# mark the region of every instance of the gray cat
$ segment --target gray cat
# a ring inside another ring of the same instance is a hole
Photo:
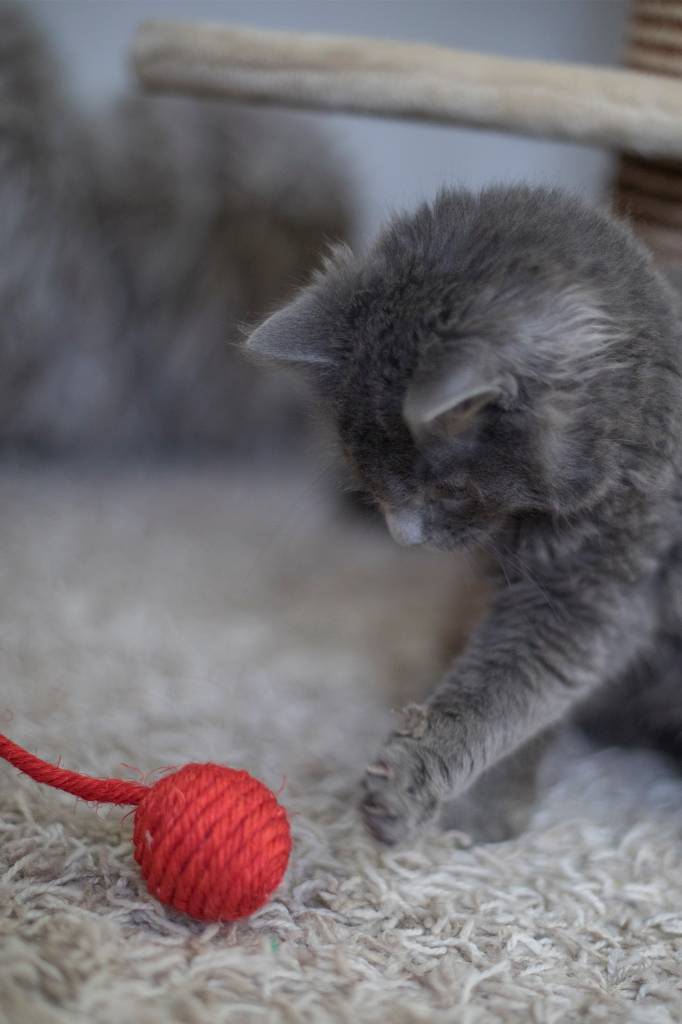
[[[239,352],[239,322],[266,314],[309,274],[328,238],[346,238],[352,222],[349,190],[337,157],[321,135],[293,122],[220,104],[132,97],[98,117],[83,118],[65,94],[51,51],[25,11],[29,5],[0,3],[0,450],[62,454],[173,450],[253,454],[280,453],[308,436],[297,395],[286,383],[258,371]]]
[[[364,257],[338,247],[309,287],[255,331],[247,344],[255,355],[298,365],[333,418],[348,464],[380,508],[396,541],[448,550],[464,546],[485,560],[497,583],[491,606],[465,648],[425,704],[409,706],[364,778],[362,813],[371,833],[385,843],[401,842],[438,817],[448,824],[470,823],[486,838],[499,838],[522,822],[506,803],[508,796],[528,782],[552,729],[573,714],[617,721],[624,737],[682,748],[682,343],[676,296],[626,226],[559,191],[515,187],[489,189],[478,195],[450,190],[412,215],[397,217]]]

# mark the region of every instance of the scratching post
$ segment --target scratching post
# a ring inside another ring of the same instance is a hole
[[[619,158],[615,189],[617,209],[631,220],[636,231],[654,252],[658,259],[677,275],[682,275],[682,160],[678,159],[657,159],[625,154]],[[629,43],[625,59],[629,66],[645,73],[666,76],[677,86],[682,82],[682,0],[634,0]]]
[[[671,76],[667,67],[655,73],[505,58],[471,53],[429,45],[331,35],[266,31],[212,25],[157,21],[141,26],[134,44],[133,63],[142,86],[151,91],[183,93],[313,109],[341,111],[458,124],[606,146],[640,155],[682,159],[682,82]]]
[[[423,44],[330,35],[265,31],[226,26],[159,21],[143,24],[134,43],[133,62],[141,84],[149,91],[184,93],[259,103],[457,124],[603,146],[619,152],[613,201],[663,263],[682,272],[682,0],[634,0],[625,70],[487,56]]]

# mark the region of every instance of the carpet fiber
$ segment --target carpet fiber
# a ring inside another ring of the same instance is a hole
[[[396,549],[369,525],[342,519],[311,480],[260,481],[178,470],[110,475],[6,471],[0,479],[0,729],[38,754],[84,772],[128,777],[193,760],[216,760],[247,769],[277,790],[292,815],[295,848],[284,883],[268,906],[246,923],[204,926],[162,908],[146,893],[131,855],[131,819],[120,809],[96,808],[35,784],[0,765],[0,1020],[15,1024],[261,1022],[477,1022],[628,1021],[662,1024],[682,1017],[682,783],[664,760],[639,752],[567,749],[524,837],[478,848],[456,833],[425,838],[411,849],[379,850],[363,832],[355,812],[357,779],[390,724],[391,710],[435,678],[452,623],[464,620],[470,601],[453,587],[465,572],[457,561]]]

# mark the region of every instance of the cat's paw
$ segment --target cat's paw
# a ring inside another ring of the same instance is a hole
[[[445,771],[442,761],[428,742],[428,714],[424,708],[414,705],[404,710],[402,723],[390,737],[377,759],[367,767],[363,781],[363,794],[360,807],[365,825],[373,837],[388,845],[394,845],[413,837],[426,826],[438,818]]]

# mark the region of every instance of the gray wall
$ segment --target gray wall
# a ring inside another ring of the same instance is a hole
[[[623,42],[628,6],[625,0],[49,0],[47,0],[34,0],[32,7],[60,50],[74,89],[83,102],[98,104],[129,85],[125,56],[136,24],[149,17],[167,17],[228,21],[265,27],[352,33],[425,41],[506,55],[601,64],[617,64]],[[327,124],[355,169],[364,212],[363,227],[369,233],[389,210],[432,195],[444,182],[478,186],[484,183],[517,180],[552,183],[576,189],[589,196],[597,196],[608,176],[608,155],[590,148],[503,136],[498,134],[333,115],[308,115]]]

